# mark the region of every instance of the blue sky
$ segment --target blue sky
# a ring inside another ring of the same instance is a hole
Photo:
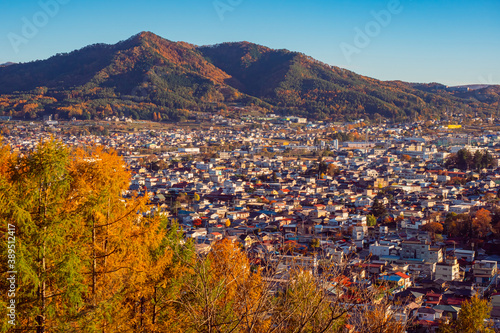
[[[282,48],[302,52],[328,64],[350,69],[357,73],[384,80],[400,80],[414,82],[438,82],[451,85],[478,83],[500,84],[500,19],[500,0],[473,1],[469,0],[391,0],[378,1],[358,0],[303,1],[289,0],[147,0],[141,1],[119,0],[44,0],[36,1],[18,0],[0,2],[0,62],[24,62],[47,58],[57,53],[71,51],[93,43],[115,43],[141,31],[151,31],[167,39],[202,45],[231,41],[248,41],[275,48]]]

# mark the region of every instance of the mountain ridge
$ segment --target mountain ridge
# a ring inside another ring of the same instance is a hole
[[[498,106],[500,86],[488,86],[471,91],[453,91],[439,83],[409,83],[401,81],[382,81],[326,64],[302,53],[281,49],[274,49],[245,41],[199,46],[185,42],[174,42],[150,32],[143,31],[115,44],[95,44],[67,53],[54,55],[48,59],[0,67],[0,113],[20,118],[34,119],[44,114],[58,113],[61,117],[99,118],[114,114],[131,116],[142,119],[152,119],[154,114],[160,114],[161,118],[175,121],[185,119],[191,111],[218,111],[234,104],[259,106],[277,113],[301,115],[316,119],[348,120],[358,118],[389,118],[401,120],[408,118],[438,116],[448,107],[467,113],[472,111],[487,114],[494,112]]]

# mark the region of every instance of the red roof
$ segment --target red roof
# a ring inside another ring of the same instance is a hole
[[[455,305],[460,306],[464,301],[463,299],[455,298],[449,298],[447,299],[446,300],[446,304],[449,305]]]
[[[424,320],[419,320],[415,322],[419,325],[426,326],[437,326],[440,324],[434,321]]]
[[[405,279],[410,279],[410,276],[406,274],[400,272],[396,272],[395,275],[397,275]]]

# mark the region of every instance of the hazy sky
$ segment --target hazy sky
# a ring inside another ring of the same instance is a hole
[[[326,63],[350,69],[361,74],[384,80],[401,80],[413,82],[438,82],[451,85],[478,83],[500,84],[500,0],[397,0],[379,1],[357,0],[312,0],[308,1],[286,0],[145,0],[141,1],[119,0],[44,0],[38,1],[12,0],[0,2],[0,62],[24,62],[47,58],[57,53],[71,51],[93,43],[115,43],[142,31],[151,31],[167,39],[203,45],[229,41],[248,41],[274,48],[282,48],[302,52]]]

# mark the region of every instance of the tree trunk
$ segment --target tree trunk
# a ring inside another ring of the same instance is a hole
[[[93,216],[92,218],[92,291],[93,305],[95,308],[96,304],[96,294],[97,274],[97,269],[96,248],[96,237],[95,220]]]
[[[155,285],[154,290],[153,302],[152,313],[152,324],[154,325],[156,321],[156,311],[157,293],[157,288]]]

